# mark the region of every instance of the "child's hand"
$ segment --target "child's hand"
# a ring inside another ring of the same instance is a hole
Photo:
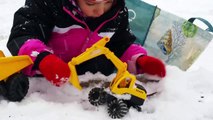
[[[68,81],[68,79],[70,75],[70,70],[67,63],[66,63],[62,60],[56,56],[52,54],[49,54],[43,53],[43,56],[42,53],[40,53],[42,57],[39,58],[41,59],[38,64],[38,68],[42,74],[43,74],[45,78],[56,86],[60,86]]]
[[[146,73],[150,75],[156,75],[162,78],[165,77],[166,73],[166,71],[164,63],[160,60],[156,58],[149,56],[142,56],[137,59],[137,64],[141,70],[143,72],[141,73]]]

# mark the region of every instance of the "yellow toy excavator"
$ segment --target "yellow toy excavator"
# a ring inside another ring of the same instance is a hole
[[[0,94],[7,98],[8,100],[13,101],[20,101],[24,98],[28,91],[29,87],[29,81],[27,76],[23,75],[20,71],[26,67],[32,64],[34,64],[33,63],[29,56],[25,55],[21,56],[16,56],[6,57],[2,51],[0,49]]]
[[[112,81],[110,84],[108,92],[107,90],[104,90],[108,88],[102,88],[96,87],[91,90],[89,94],[89,102],[93,105],[97,106],[102,104],[107,103],[109,116],[113,118],[121,118],[125,116],[127,114],[130,107],[134,107],[135,108],[139,111],[141,110],[140,106],[142,106],[146,98],[146,91],[143,86],[141,86],[135,83],[136,79],[136,77],[128,72],[127,69],[127,64],[122,62],[120,59],[115,56],[113,52],[111,52],[107,47],[106,49],[105,44],[111,40],[107,37],[104,37],[83,53],[76,57],[71,60],[68,64],[72,72],[70,78],[69,82],[70,81],[72,85],[81,90],[82,88],[79,81],[75,66],[80,64],[86,61],[94,58],[101,55],[105,55],[107,59],[111,60],[111,61],[115,66],[117,68],[117,72],[116,76]]]

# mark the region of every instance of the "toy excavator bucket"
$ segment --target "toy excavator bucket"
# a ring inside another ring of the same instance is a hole
[[[30,57],[26,55],[18,56],[5,57],[2,51],[0,51],[0,81],[7,78],[8,77],[13,74],[20,71],[21,70],[26,67],[32,64],[33,64],[33,63]]]
[[[75,87],[80,90],[82,90],[82,88],[79,81],[76,69],[75,67],[76,63],[74,62],[73,61],[74,61],[76,60],[73,60],[74,59],[74,57],[72,60],[72,61],[70,61],[68,64],[71,72],[70,76],[71,75],[69,80],[71,84]]]

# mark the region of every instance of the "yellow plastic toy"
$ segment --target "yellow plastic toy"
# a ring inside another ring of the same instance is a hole
[[[132,106],[137,109],[140,110],[139,106],[143,105],[144,101],[146,98],[146,90],[141,86],[137,84],[135,84],[136,80],[136,77],[128,72],[127,69],[127,64],[123,62],[116,56],[109,49],[105,47],[105,44],[111,40],[107,37],[104,37],[96,43],[91,47],[86,50],[85,52],[78,56],[72,59],[68,64],[70,68],[71,72],[70,80],[69,80],[71,84],[80,90],[82,89],[82,88],[79,81],[75,66],[80,64],[86,61],[94,58],[101,55],[105,55],[115,66],[117,68],[117,72],[116,76],[112,81],[110,84],[109,88],[111,93],[107,93],[104,89],[105,88],[94,88],[90,91],[89,96],[89,100],[92,105],[100,105],[106,103],[108,104],[108,111],[109,115],[113,118],[120,118],[124,116],[128,111],[129,107]],[[120,95],[123,96],[128,95],[132,96],[127,100],[117,98],[116,95]]]
[[[27,93],[29,86],[29,84],[28,77],[22,74],[20,71],[26,67],[32,64],[34,64],[33,63],[30,57],[26,55],[20,56],[14,56],[6,57],[2,51],[0,49],[0,94],[7,98],[11,101],[19,101],[23,99],[23,98]]]
[[[4,53],[0,50],[0,57],[5,57]]]
[[[5,80],[5,79],[13,74],[18,72],[24,68],[32,64],[33,64],[33,63],[29,56],[25,55],[21,56],[17,56],[5,57],[5,56],[1,50],[0,51],[0,82],[1,80]]]

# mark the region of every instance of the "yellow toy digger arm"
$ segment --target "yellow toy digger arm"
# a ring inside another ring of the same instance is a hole
[[[17,56],[5,57],[5,56],[1,50],[0,51],[0,81],[3,80],[13,74],[20,71],[21,70],[26,67],[32,64],[33,64],[33,63],[30,57],[26,55],[21,56]]]
[[[108,37],[104,37],[96,43],[91,47],[86,50],[85,52],[74,58],[68,63],[70,68],[71,72],[70,80],[69,80],[71,84],[80,90],[83,88],[80,85],[76,69],[75,65],[78,65],[86,61],[101,55],[104,54],[107,58],[107,59],[111,60],[114,65],[115,65],[118,70],[117,75],[115,79],[120,78],[122,72],[126,71],[127,67],[128,66],[124,63],[114,55],[115,54],[108,49],[109,48],[104,47],[107,42],[109,42],[110,39]]]
[[[83,88],[80,85],[77,73],[76,68],[75,66],[80,64],[86,61],[101,55],[104,54],[108,53],[109,52],[108,48],[103,47],[109,40],[109,38],[107,37],[105,37],[103,38],[96,43],[91,47],[87,49],[86,50],[85,52],[74,58],[68,63],[69,67],[71,71],[71,73],[70,80],[69,80],[71,84],[80,90]]]

